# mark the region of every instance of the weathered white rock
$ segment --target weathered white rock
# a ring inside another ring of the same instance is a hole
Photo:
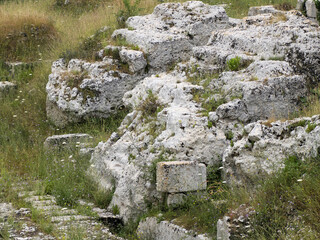
[[[301,11],[303,8],[303,6],[305,2],[305,0],[298,0],[297,2],[296,9]]]
[[[216,112],[220,120],[225,118],[234,120],[237,119],[243,122],[254,121],[271,117],[288,117],[288,114],[298,110],[299,100],[307,94],[307,82],[305,77],[301,75],[296,75],[294,71],[287,62],[281,61],[256,61],[247,68],[239,72],[226,72],[220,75],[219,79],[214,83],[217,89],[225,94],[229,98],[233,96],[240,99],[235,100],[219,106]]]
[[[168,194],[167,199],[167,205],[171,207],[176,207],[183,203],[184,203],[185,199],[186,199],[187,195],[183,193],[170,193],[172,194]]]
[[[271,5],[267,6],[264,6],[252,7],[251,6],[248,12],[248,16],[255,16],[261,14],[265,14],[269,13],[274,14],[280,12]]]
[[[189,231],[185,229],[167,221],[161,221],[159,224],[157,218],[153,217],[154,218],[147,218],[143,221],[140,222],[137,231],[139,238],[143,239],[164,240],[173,239],[196,240],[208,240],[211,238],[209,238],[204,235],[198,235],[191,231]]]
[[[45,140],[44,145],[45,149],[50,150],[76,149],[76,146],[80,147],[86,147],[89,143],[93,142],[93,137],[87,134],[76,133],[78,134],[74,134],[54,135],[49,137]]]
[[[320,138],[319,115],[312,118],[305,118],[292,120],[284,122],[279,121],[271,123],[271,128],[267,122],[265,126],[262,121],[253,124],[254,126],[248,136],[244,136],[241,140],[235,141],[233,147],[228,147],[224,153],[223,162],[226,180],[230,183],[239,184],[248,184],[247,186],[253,183],[257,178],[261,179],[261,177],[266,176],[280,169],[284,166],[284,161],[287,156],[295,155],[301,158],[315,157],[318,153],[318,149],[320,145]],[[309,124],[315,128],[308,133],[312,128],[307,129]],[[254,145],[252,142],[254,139]]]
[[[110,139],[105,143],[100,143],[96,148],[91,160],[94,167],[92,167],[93,175],[104,189],[110,190],[115,186],[115,192],[111,204],[119,207],[121,216],[126,220],[146,210],[145,198],[151,200],[162,197],[156,190],[155,179],[152,178],[152,163],[160,158],[165,160],[190,161],[212,165],[221,161],[222,154],[228,143],[223,130],[219,128],[208,129],[208,118],[200,115],[201,106],[192,100],[192,92],[199,91],[203,88],[186,82],[186,78],[180,75],[162,74],[158,76],[152,76],[143,80],[132,91],[125,93],[124,102],[133,108],[133,112],[127,115],[118,131],[117,137]],[[148,98],[150,91],[156,96],[163,109],[154,117],[142,117],[141,104]]]
[[[11,203],[0,203],[0,219],[6,220],[9,217],[13,214],[14,210],[14,209]]]
[[[305,2],[306,12],[307,16],[311,18],[315,18],[313,19],[317,18],[318,11],[316,7],[315,0],[308,0]]]
[[[209,119],[209,121],[214,122],[216,122],[219,118],[216,112],[210,112],[208,117]]]
[[[183,192],[188,192],[192,191],[205,190],[207,186],[206,183],[206,167],[204,164],[200,164],[195,162],[185,161],[172,161],[170,162],[161,162],[157,163],[157,191],[164,192],[172,193]]]
[[[249,237],[248,233],[253,231],[253,227],[254,228],[251,224],[250,219],[255,213],[254,209],[252,207],[248,207],[244,203],[237,208],[227,213],[223,218],[218,220],[217,225],[217,240],[241,239],[248,239]]]
[[[217,223],[217,240],[229,240],[230,238],[230,231],[228,221],[229,218],[226,215],[223,219],[219,219]]]
[[[146,61],[143,56],[142,52],[123,49],[120,52],[121,58],[125,63],[120,62],[120,59],[113,59],[105,57],[103,61],[92,63],[76,59],[72,59],[67,65],[62,58],[52,64],[52,72],[49,76],[49,80],[46,87],[47,95],[47,116],[56,126],[64,126],[71,122],[78,122],[89,117],[101,117],[105,118],[115,113],[123,107],[122,97],[124,93],[132,89],[144,76],[144,68],[146,65]],[[131,69],[132,73],[128,72]],[[128,65],[129,69],[126,69]]]
[[[6,81],[0,81],[0,97],[10,92],[11,92],[17,88],[16,84]]]
[[[260,124],[256,124],[252,130],[250,132],[248,136],[249,141],[254,142],[255,142],[259,141],[262,137],[263,136],[262,127]]]
[[[138,72],[144,70],[147,65],[147,62],[145,58],[144,57],[143,52],[139,51],[123,49],[119,53],[120,57],[122,61],[128,63],[129,67],[129,70],[132,72]]]
[[[283,58],[292,64],[293,68],[303,72],[311,78],[319,80],[320,62],[318,53],[320,44],[320,32],[317,24],[310,21],[297,11],[292,11],[286,12],[277,10],[275,13],[269,13],[252,16],[245,18],[238,24],[234,27],[227,29],[214,31],[207,45],[193,48],[193,63],[205,69],[225,69],[227,58],[231,55],[249,59],[256,61],[262,59],[267,59],[276,57]]]
[[[219,6],[213,6],[207,5],[199,1],[191,1],[183,3],[166,3],[156,6],[153,13],[149,15],[132,17],[128,19],[126,23],[129,29],[123,29],[117,30],[113,33],[113,37],[120,37],[125,38],[127,42],[139,46],[148,55],[147,60],[151,68],[158,69],[165,69],[177,61],[186,60],[190,57],[191,50],[193,45],[205,44],[207,41],[211,32],[217,29],[227,28],[230,26],[228,17],[224,9]]]

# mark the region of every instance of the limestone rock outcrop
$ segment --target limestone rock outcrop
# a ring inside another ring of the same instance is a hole
[[[183,3],[167,3],[158,5],[152,14],[144,16],[137,16],[129,18],[126,23],[129,29],[122,29],[116,30],[113,34],[113,38],[123,38],[131,44],[138,45],[147,55],[147,60],[151,68],[158,70],[165,70],[177,61],[183,61],[189,59],[192,51],[192,47],[196,45],[202,45],[206,44],[212,31],[219,29],[229,28],[232,24],[229,22],[229,18],[226,13],[224,8],[217,6],[213,6],[207,5],[199,1],[190,1]]]
[[[284,13],[270,6],[251,8],[247,18],[237,20],[229,18],[222,6],[210,6],[198,1],[181,3],[167,3],[158,5],[152,14],[128,18],[127,29],[118,29],[112,34],[115,41],[124,39],[128,47],[108,46],[96,54],[100,61],[92,63],[74,58],[68,64],[62,59],[54,62],[47,86],[48,100],[48,117],[57,125],[63,125],[90,117],[107,117],[124,107],[132,110],[125,118],[117,132],[113,133],[107,142],[100,142],[93,153],[90,172],[105,190],[115,190],[109,209],[116,205],[125,222],[145,211],[148,205],[162,201],[162,194],[156,189],[156,163],[169,161],[187,161],[208,166],[223,162],[227,182],[243,183],[258,175],[268,174],[274,170],[273,166],[280,167],[287,153],[293,152],[308,157],[316,152],[308,141],[319,142],[316,134],[318,127],[307,133],[299,127],[292,129],[284,123],[273,123],[270,128],[257,121],[275,117],[286,117],[298,110],[303,100],[309,93],[308,87],[320,82],[320,27],[295,10]],[[309,124],[316,124],[317,119],[311,119]],[[172,202],[183,196],[179,193]],[[175,67],[171,69],[173,63],[177,63]]]
[[[225,179],[230,183],[237,185],[243,185],[252,186],[257,178],[263,177],[275,172],[284,166],[284,160],[289,156],[295,155],[303,159],[319,155],[320,139],[320,116],[316,115],[311,118],[304,118],[291,120],[283,122],[279,121],[270,123],[267,121],[260,121],[249,124],[244,128],[246,133],[240,140],[234,142],[234,146],[229,146],[226,150],[223,157],[223,163],[225,174]]]
[[[178,75],[164,74],[154,75],[141,81],[133,90],[126,93],[124,97],[124,102],[131,105],[134,111],[127,115],[117,133],[105,143],[100,142],[95,151],[91,160],[93,164],[92,172],[102,186],[108,190],[115,188],[115,192],[110,206],[117,205],[125,221],[142,212],[146,209],[146,198],[155,201],[162,197],[156,190],[154,175],[156,170],[153,166],[158,161],[176,160],[181,161],[192,161],[212,165],[221,161],[222,153],[228,144],[224,132],[217,128],[208,129],[208,118],[200,115],[201,106],[192,101],[192,92],[200,90],[202,87],[188,83],[185,77]],[[160,105],[153,116],[146,116],[143,107],[150,99],[151,94],[158,100],[152,103]]]
[[[118,48],[112,49],[108,48],[101,53],[102,61],[91,63],[83,60],[73,59],[67,64],[64,59],[60,59],[52,64],[52,72],[49,76],[49,80],[46,87],[47,95],[47,116],[56,126],[64,126],[71,122],[78,122],[89,117],[99,117],[106,118],[115,113],[123,107],[122,98],[124,93],[132,89],[144,76],[144,70],[146,63],[142,52]],[[121,59],[115,59],[108,56],[104,56],[104,52],[114,52],[120,54]]]

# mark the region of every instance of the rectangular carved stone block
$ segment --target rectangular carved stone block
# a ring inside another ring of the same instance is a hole
[[[205,190],[207,186],[206,183],[206,166],[200,163],[189,161],[173,161],[171,162],[159,162],[157,165],[157,191],[164,192],[172,193],[181,192],[185,192],[201,190]]]

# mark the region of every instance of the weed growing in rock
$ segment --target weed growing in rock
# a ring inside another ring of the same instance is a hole
[[[142,113],[142,117],[147,118],[151,117],[155,117],[163,108],[163,105],[160,104],[157,97],[155,96],[151,90],[148,90],[148,94],[147,98],[143,101],[141,103],[138,107],[137,110],[141,111]]]
[[[298,127],[298,126],[305,127],[305,126],[307,123],[307,121],[305,120],[300,120],[300,121],[293,123],[288,126],[289,131],[291,131]]]
[[[241,58],[237,56],[237,57],[231,59],[227,61],[227,68],[232,71],[236,71],[240,70],[240,68]]]
[[[277,61],[284,61],[285,59],[285,57],[283,56],[272,56],[271,58],[270,56],[268,60]]]
[[[42,213],[38,210],[34,208],[32,208],[31,211],[31,218],[34,222],[38,224],[39,228],[39,229],[48,234],[52,233],[54,229],[54,225],[52,224],[50,219],[49,219]]]
[[[309,133],[314,130],[317,125],[316,124],[308,123],[308,125],[306,131],[308,133]]]

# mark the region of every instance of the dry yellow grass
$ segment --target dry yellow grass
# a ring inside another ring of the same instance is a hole
[[[53,21],[48,18],[45,14],[28,7],[22,4],[23,7],[19,8],[13,8],[15,5],[3,5],[0,9],[0,57],[4,58],[7,60],[34,60],[38,58],[39,51],[42,51],[45,46],[48,50],[48,44],[57,38],[57,33],[54,26]]]

